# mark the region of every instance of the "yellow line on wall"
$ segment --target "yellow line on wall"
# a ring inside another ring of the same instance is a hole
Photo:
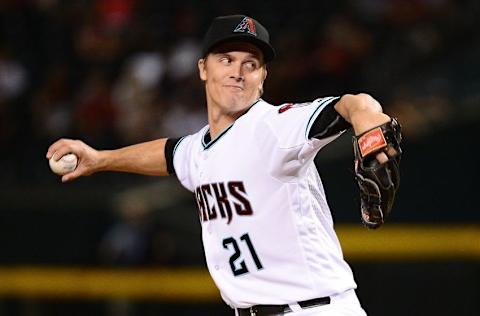
[[[415,260],[480,260],[480,225],[441,225],[433,224],[429,225],[407,224],[386,225],[376,230],[369,230],[361,226],[353,225],[339,225],[336,230],[343,248],[345,257],[349,260],[359,261],[386,260],[408,261]]]
[[[115,298],[148,299],[197,302],[208,301],[220,301],[219,293],[208,273],[205,269],[153,269],[149,270],[119,269],[65,268],[57,267],[12,267],[8,268],[0,268],[0,296],[40,297],[57,298]]]
[[[114,269],[18,266],[0,268],[0,296],[27,297],[102,299],[127,298],[132,299],[149,299],[184,302],[220,302],[219,293],[205,268],[159,269]],[[338,225],[336,229],[343,248],[346,259],[351,262],[360,261],[367,261],[371,262],[387,260],[402,262],[409,261],[438,260],[480,260],[480,225],[416,225],[410,224],[394,225],[388,224],[378,230],[370,231],[358,224]]]

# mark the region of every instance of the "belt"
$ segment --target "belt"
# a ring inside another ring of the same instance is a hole
[[[251,307],[247,308],[237,308],[238,316],[269,316],[285,314],[293,311],[292,310],[289,305],[285,304],[283,305],[255,305]],[[324,305],[329,305],[331,300],[330,297],[323,297],[297,302],[300,307],[304,309]]]

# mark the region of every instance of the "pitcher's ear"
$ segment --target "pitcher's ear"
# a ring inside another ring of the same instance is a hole
[[[206,72],[206,57],[204,58],[199,59],[197,64],[198,66],[199,72],[199,76],[202,81],[206,81],[207,77]]]

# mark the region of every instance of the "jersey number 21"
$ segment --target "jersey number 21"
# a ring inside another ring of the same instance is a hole
[[[238,261],[241,256],[241,252],[239,246],[237,242],[233,237],[223,239],[223,248],[228,249],[230,244],[232,245],[234,252],[231,256],[229,260],[230,266],[234,276],[238,276],[249,272],[244,259],[238,262]],[[245,234],[240,237],[240,240],[246,244],[254,262],[258,270],[263,268],[262,264],[258,257],[250,238],[248,234]]]

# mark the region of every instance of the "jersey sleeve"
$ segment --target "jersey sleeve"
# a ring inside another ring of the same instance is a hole
[[[277,139],[278,146],[281,148],[289,148],[302,146],[308,144],[317,149],[319,149],[330,142],[341,134],[344,130],[332,129],[328,121],[332,116],[330,112],[334,105],[339,99],[339,97],[326,97],[317,99],[312,102],[293,104],[285,104],[269,116],[268,123],[271,131]],[[322,113],[327,115],[321,115]]]
[[[278,107],[272,107],[264,121],[265,124],[259,125],[265,127],[257,131],[258,150],[267,158],[265,165],[272,176],[281,181],[298,181],[298,175],[308,172],[315,157],[319,150],[343,133],[343,131],[334,131],[335,133],[329,132],[322,136],[317,138],[317,133],[313,132],[313,136],[309,133],[317,120],[323,112],[329,105],[333,106],[338,97],[327,97],[318,99],[312,102],[296,104],[288,104]]]
[[[351,124],[347,121],[338,113],[334,107],[338,100],[341,100],[338,98],[326,105],[314,121],[308,133],[308,139],[315,138],[320,139],[327,138],[333,136],[350,128]]]
[[[174,146],[171,147],[172,153],[172,167],[176,176],[179,180],[182,185],[189,191],[193,192],[193,186],[191,182],[190,171],[191,167],[192,147],[192,143],[193,135],[189,135],[181,138],[176,141]],[[167,160],[167,167],[168,165],[168,158]]]
[[[173,163],[173,153],[178,143],[182,138],[168,138],[165,145],[165,150],[164,150],[167,169],[168,174],[171,175],[175,174],[175,171]]]

